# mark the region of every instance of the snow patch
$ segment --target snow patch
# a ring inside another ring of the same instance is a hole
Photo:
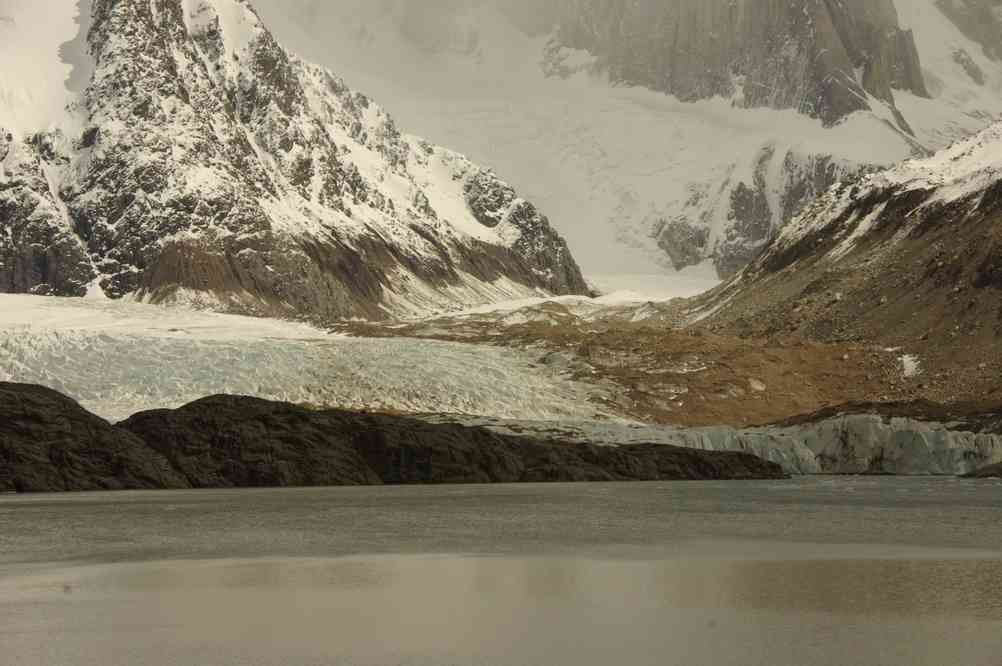
[[[918,356],[914,355],[902,355],[899,360],[901,361],[903,377],[910,379],[917,377],[922,374],[921,362]]]

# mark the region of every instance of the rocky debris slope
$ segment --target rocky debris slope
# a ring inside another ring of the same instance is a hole
[[[580,385],[593,387],[591,401],[606,411],[642,422],[692,427],[719,425],[739,427],[773,422],[854,400],[898,400],[912,398],[913,382],[904,376],[899,353],[872,345],[827,344],[791,339],[749,339],[673,328],[680,306],[669,304],[651,304],[623,311],[616,309],[599,319],[573,314],[567,306],[552,303],[493,317],[447,317],[400,325],[352,323],[338,329],[367,338],[381,336],[431,339],[508,347],[533,352],[540,369],[563,373]]]
[[[587,288],[572,255],[540,211],[500,178],[455,153],[403,134],[385,111],[331,73],[293,57],[276,41],[247,0],[95,0],[87,39],[94,66],[90,82],[57,131],[31,133],[14,127],[0,133],[0,292],[82,296],[93,283],[113,299],[128,296],[155,303],[187,302],[222,310],[284,316],[381,318],[539,293],[587,293]]]
[[[998,124],[927,159],[911,161],[853,184],[836,187],[790,223],[769,249],[740,275],[696,303],[690,317],[709,329],[752,337],[795,336],[817,341],[875,344],[899,354],[905,375],[921,389],[919,396],[942,402],[998,396],[1002,364],[997,345],[1002,329],[1002,126]]]
[[[569,443],[556,438],[506,435],[483,428],[423,421],[408,417],[336,411],[314,411],[289,404],[240,397],[218,396],[201,400],[174,411],[164,410],[141,413],[114,427],[81,409],[77,404],[50,390],[28,385],[0,384],[0,491],[49,491],[136,488],[197,488],[383,484],[783,478],[781,467],[751,455],[734,452],[703,452],[651,444],[613,447]]]

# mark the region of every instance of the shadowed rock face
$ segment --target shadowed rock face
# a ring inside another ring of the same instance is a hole
[[[585,49],[600,57],[615,80],[674,94],[684,101],[734,95],[749,107],[792,108],[833,124],[852,112],[869,108],[867,94],[893,105],[892,87],[927,95],[912,34],[900,29],[893,0],[674,0],[564,0],[558,38],[568,47]]]
[[[387,113],[329,72],[288,55],[244,0],[230,7],[238,19],[228,20],[219,0],[95,0],[88,41],[96,68],[79,104],[86,128],[77,137],[56,133],[17,138],[0,131],[0,151],[15,152],[0,175],[0,233],[0,272],[0,291],[80,296],[95,279],[112,299],[131,294],[155,304],[190,299],[225,311],[322,319],[353,317],[377,318],[414,309],[432,309],[536,293],[588,293],[586,284],[564,241],[552,230],[547,219],[493,173],[452,152],[404,135]],[[483,193],[504,192],[512,195],[489,224],[478,221],[462,185],[476,179]]]
[[[435,423],[407,417],[334,411],[317,412],[293,405],[225,395],[204,399],[174,411],[164,410],[140,413],[115,427],[92,415],[61,394],[37,386],[0,384],[0,491],[28,492],[113,489],[264,487],[396,484],[783,478],[781,467],[745,453],[696,451],[657,445],[613,447],[568,443],[558,438],[508,435],[456,423]]]
[[[511,436],[454,423],[433,423],[405,417],[332,411],[316,412],[290,405],[247,398],[220,396],[198,401],[178,410],[141,413],[120,424],[167,458],[195,487],[288,485],[536,482],[752,478],[777,478],[781,470],[753,456],[726,452],[707,456],[700,452],[661,446],[602,447],[588,444],[569,444],[556,439]]]
[[[91,414],[63,395],[42,387],[0,383],[0,491],[35,492],[169,488],[184,488],[189,486],[182,476],[172,469],[164,458],[138,438]]]

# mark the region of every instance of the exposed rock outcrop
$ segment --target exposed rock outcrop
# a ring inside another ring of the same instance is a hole
[[[335,411],[315,411],[288,404],[241,397],[218,396],[201,400],[174,411],[164,410],[141,413],[114,427],[54,391],[35,386],[0,383],[0,490],[26,492],[139,488],[198,488],[396,484],[783,478],[780,466],[740,452],[705,452],[652,444],[613,447],[568,442],[553,436],[520,436],[457,423],[440,423],[408,417]]]
[[[135,415],[119,426],[133,433],[163,455],[196,487],[292,485],[534,482],[752,478],[777,478],[780,470],[752,456],[725,452],[703,457],[685,449],[652,445],[621,447],[603,447],[585,443],[571,445],[557,438],[507,435],[456,423],[432,423],[409,417],[313,410],[250,398],[218,396],[193,403],[174,411],[157,411]]]
[[[0,127],[0,293],[29,293],[42,295],[81,296],[85,293],[87,284],[96,277],[87,249],[76,234],[64,208],[60,207],[52,192],[52,183],[46,178],[52,171],[42,155],[54,156],[51,145],[43,135],[34,136],[28,143],[18,142],[10,132]]]
[[[186,488],[188,484],[159,453],[150,448],[140,439],[91,414],[70,399],[52,390],[36,386],[0,383],[0,491],[34,492],[175,488]]]
[[[844,406],[759,428],[631,426],[588,422],[526,422],[444,417],[409,417],[328,410],[316,411],[288,404],[241,397],[215,396],[176,409],[140,413],[114,427],[54,391],[34,386],[0,383],[0,490],[25,492],[104,489],[262,487],[393,484],[780,478],[781,474],[995,475],[1002,459],[1002,412],[974,406],[950,408],[924,403]]]

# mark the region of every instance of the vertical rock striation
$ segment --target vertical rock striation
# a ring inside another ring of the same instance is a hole
[[[900,28],[893,0],[679,0],[667,3],[661,0],[563,0],[557,39],[565,46],[587,50],[598,56],[615,81],[648,87],[689,101],[719,96],[732,97],[744,106],[794,109],[833,124],[853,112],[870,108],[869,96],[894,106],[892,87],[927,96],[913,36]]]

